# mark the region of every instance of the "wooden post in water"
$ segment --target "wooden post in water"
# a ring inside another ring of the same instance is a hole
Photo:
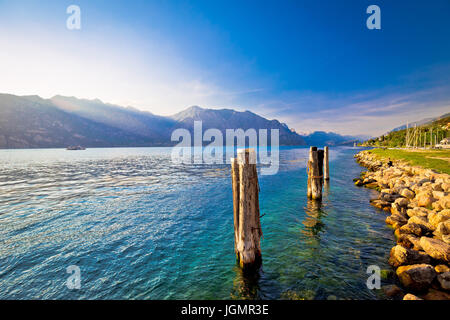
[[[312,198],[312,192],[311,173],[311,163],[315,162],[314,161],[314,158],[317,157],[317,147],[315,147],[311,146],[310,149],[309,156],[307,164],[307,171],[308,175],[307,180],[307,196],[308,198]]]
[[[232,183],[233,201],[233,205],[234,227],[234,235],[235,251],[237,258],[239,258],[237,248],[239,228],[239,202],[240,196],[239,198],[240,193],[239,166],[237,158],[231,158],[231,169]]]
[[[310,147],[310,151],[308,165],[308,181],[307,194],[308,198],[320,200],[322,197],[322,188],[323,174],[320,173],[323,172],[323,166],[321,171],[319,168],[319,153],[316,147]],[[323,152],[322,154],[322,165],[323,163]]]
[[[256,166],[256,153],[254,149],[239,149],[237,158],[231,159],[234,219],[235,249],[237,259],[241,267],[245,269],[252,268],[257,268],[261,263],[261,254],[260,239],[262,235],[262,231],[260,221],[259,196],[259,187]]]
[[[311,146],[310,148],[308,161],[307,164],[307,196],[308,198],[312,198],[312,189],[310,176],[311,176],[310,170],[311,171],[310,167],[310,163],[313,159],[313,152],[317,150],[317,148]]]
[[[324,180],[328,180],[330,179],[329,172],[329,148],[330,147],[326,146],[324,148]]]
[[[323,172],[324,166],[324,150],[320,149],[317,151],[318,159],[319,175],[321,180],[321,184],[323,185],[324,175],[324,170]]]

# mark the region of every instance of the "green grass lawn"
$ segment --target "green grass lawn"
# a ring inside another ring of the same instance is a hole
[[[403,160],[411,165],[432,169],[438,172],[450,174],[450,150],[413,150],[409,151],[405,150],[389,149],[376,149],[369,151],[372,153],[381,157],[385,158],[389,158],[393,160]]]

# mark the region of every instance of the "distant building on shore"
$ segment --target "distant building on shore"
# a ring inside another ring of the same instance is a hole
[[[438,148],[441,148],[450,149],[450,138],[443,138],[445,139],[441,140],[439,144],[435,146]]]

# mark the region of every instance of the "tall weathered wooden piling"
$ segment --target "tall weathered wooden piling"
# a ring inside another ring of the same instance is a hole
[[[321,180],[321,184],[323,185],[323,181],[324,173],[323,168],[324,170],[324,150],[319,149],[317,152],[318,158],[319,175]]]
[[[238,259],[238,253],[237,248],[239,228],[239,198],[240,190],[239,169],[238,158],[231,158],[231,169],[232,183],[233,201],[233,205],[234,227],[234,234],[235,252]]]
[[[307,169],[308,167],[308,179],[307,194],[308,198],[320,200],[322,197],[322,193],[323,171],[323,152],[322,150],[321,162],[319,159],[319,153],[316,147],[310,147],[309,159]]]
[[[256,153],[254,149],[242,149],[238,151],[238,157],[231,159],[232,182],[233,196],[234,224],[235,246],[236,257],[241,267],[246,269],[260,266],[261,261],[261,254],[260,239],[262,235],[262,231],[260,221],[259,196],[259,187],[256,166]]]
[[[324,162],[323,160],[324,166],[324,180],[326,181],[330,179],[329,170],[329,148],[330,147],[326,146],[324,148]]]

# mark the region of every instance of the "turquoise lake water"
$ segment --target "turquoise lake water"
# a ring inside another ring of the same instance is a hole
[[[234,253],[232,191],[229,165],[177,165],[170,162],[170,148],[120,148],[68,151],[60,149],[32,150],[0,150],[0,299],[284,299],[288,298],[319,299],[383,299],[383,293],[366,288],[367,266],[376,264],[382,269],[390,269],[387,263],[390,248],[394,245],[393,233],[384,222],[386,215],[369,205],[369,198],[377,194],[372,190],[354,187],[352,180],[363,169],[353,160],[356,148],[331,148],[330,170],[331,181],[324,191],[324,199],[320,204],[306,199],[306,148],[286,147],[280,150],[280,169],[277,175],[260,176],[260,203],[263,234],[262,246],[263,266],[254,276],[243,275],[237,266]],[[79,266],[81,273],[81,289],[68,290],[66,268],[71,265]]]

